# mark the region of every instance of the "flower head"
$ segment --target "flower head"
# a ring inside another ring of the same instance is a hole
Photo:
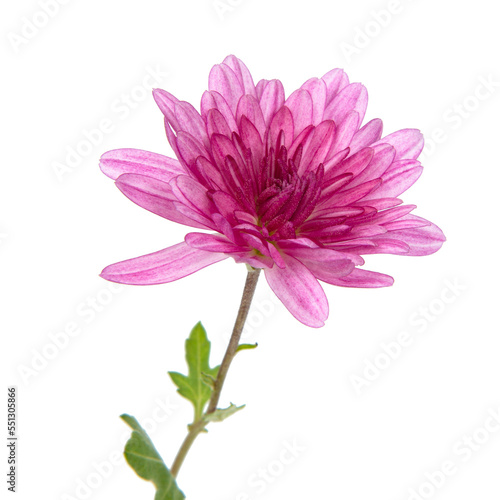
[[[165,118],[166,134],[177,160],[154,153],[132,149],[113,150],[102,155],[101,168],[127,197],[142,207],[169,220],[209,232],[189,232],[183,242],[160,251],[111,265],[104,269],[101,276],[110,281],[140,285],[171,282],[228,257],[263,270],[270,287],[295,317],[305,325],[321,327],[328,315],[328,301],[318,280],[344,287],[383,287],[393,284],[391,276],[361,269],[364,254],[386,253],[415,256],[431,254],[440,248],[445,239],[441,230],[429,221],[411,214],[416,205],[403,205],[398,197],[416,181],[423,169],[417,158],[423,147],[423,135],[416,129],[404,129],[382,138],[382,122],[377,118],[361,126],[367,105],[367,92],[363,85],[350,82],[344,71],[336,68],[320,78],[311,78],[287,98],[280,80],[261,80],[255,85],[247,67],[235,56],[228,56],[223,63],[212,67],[209,78],[209,90],[202,95],[200,114],[191,104],[179,100],[164,90],[154,90],[154,97]]]

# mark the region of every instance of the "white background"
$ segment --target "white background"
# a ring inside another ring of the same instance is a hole
[[[386,134],[408,126],[422,129],[430,146],[423,157],[424,175],[404,196],[405,202],[418,204],[416,213],[437,223],[449,239],[437,254],[427,257],[372,256],[365,267],[395,276],[394,287],[375,291],[325,287],[332,309],[326,326],[318,331],[299,324],[273,297],[262,278],[245,340],[260,343],[257,350],[237,355],[220,403],[248,404],[243,411],[198,438],[178,478],[189,500],[303,499],[390,500],[433,498],[459,500],[500,498],[500,427],[488,415],[499,414],[498,247],[497,205],[500,86],[498,13],[487,0],[473,2],[389,0],[346,2],[247,0],[221,0],[218,10],[210,0],[180,1],[69,0],[45,17],[38,1],[4,2],[2,17],[2,77],[1,81],[2,163],[0,235],[3,409],[8,385],[19,386],[19,460],[18,497],[22,499],[153,499],[153,485],[138,479],[127,465],[116,463],[127,427],[117,418],[123,411],[135,415],[147,428],[166,462],[170,465],[191,417],[191,406],[176,394],[166,370],[184,371],[183,343],[193,324],[202,319],[212,341],[212,362],[219,363],[236,312],[246,269],[227,260],[177,282],[162,286],[110,288],[97,274],[110,263],[158,250],[181,241],[187,229],[159,218],[129,202],[98,169],[98,156],[111,148],[134,147],[171,155],[160,113],[150,95],[152,81],[143,79],[157,67],[157,85],[198,106],[211,67],[232,52],[248,65],[255,78],[281,78],[288,94],[309,78],[339,66],[367,86],[370,97],[367,118],[382,117]],[[53,165],[65,163],[69,148],[77,148],[104,118],[109,128],[70,171],[58,176]],[[444,462],[452,462],[452,475],[433,474],[442,483],[439,489],[425,482]],[[409,344],[398,350],[392,343],[406,332]],[[382,345],[392,344],[394,361],[385,356]],[[284,452],[286,443],[297,448],[296,456]],[[358,392],[353,381],[369,376]],[[77,327],[71,338],[60,332]],[[365,368],[374,362],[385,368]]]

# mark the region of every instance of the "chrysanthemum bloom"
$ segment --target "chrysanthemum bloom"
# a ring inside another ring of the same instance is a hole
[[[318,280],[343,287],[383,287],[393,284],[393,277],[361,269],[364,254],[428,255],[438,250],[445,239],[441,230],[429,221],[411,214],[416,205],[403,205],[398,197],[416,181],[423,170],[418,158],[423,146],[423,135],[416,129],[404,129],[382,138],[382,121],[376,118],[361,127],[367,104],[367,92],[363,85],[350,82],[342,70],[334,69],[320,78],[311,78],[287,98],[280,80],[260,80],[256,86],[246,66],[234,56],[228,56],[223,63],[212,67],[209,78],[209,89],[201,98],[201,115],[191,104],[179,100],[164,90],[154,90],[154,98],[165,117],[166,133],[177,160],[154,153],[133,149],[114,150],[102,155],[101,168],[127,197],[142,207],[169,220],[213,233],[193,232],[186,235],[185,241],[160,251],[111,265],[102,270],[102,278],[119,283],[145,285],[171,282],[228,257],[263,270],[270,287],[294,316],[305,325],[321,327],[328,315],[327,298]]]

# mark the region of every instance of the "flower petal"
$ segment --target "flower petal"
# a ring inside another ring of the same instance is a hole
[[[420,256],[429,255],[434,253],[441,248],[446,239],[441,229],[434,224],[420,217],[412,215],[408,215],[402,220],[414,220],[417,222],[426,222],[429,224],[422,227],[389,231],[387,237],[399,240],[409,245],[410,249],[407,255],[414,256]]]
[[[219,234],[190,233],[185,236],[185,242],[191,247],[210,252],[229,253],[246,251],[247,249],[234,244],[225,237]]]
[[[292,314],[297,319],[308,326],[315,327],[322,327],[328,316],[328,302],[325,293],[315,277],[303,264],[291,256],[283,255],[286,266],[283,270],[276,265],[269,269],[265,269],[266,280],[273,291]]]
[[[116,181],[116,185],[125,196],[141,207],[151,212],[169,220],[185,225],[202,229],[206,229],[210,227],[186,216],[179,212],[175,197],[172,192],[170,185],[153,178],[136,174],[122,174]]]
[[[323,119],[332,119],[337,124],[341,123],[350,112],[355,111],[359,114],[359,124],[361,124],[363,120],[368,102],[368,95],[365,87],[359,83],[354,83],[347,86],[335,96],[325,110]]]
[[[104,174],[115,180],[121,175],[127,173],[144,175],[155,178],[161,181],[168,182],[175,176],[186,173],[179,161],[167,157],[159,154],[141,150],[128,148],[124,149],[111,150],[103,154],[100,160],[100,167]]]
[[[244,63],[239,59],[233,55],[229,55],[224,59],[223,63],[230,67],[233,71],[238,79],[243,88],[246,95],[250,95],[257,98],[257,95],[253,79],[250,72]]]
[[[313,116],[313,104],[311,96],[307,90],[298,89],[291,94],[286,101],[285,104],[290,110],[292,114],[294,125],[294,136],[296,137],[308,126],[312,124]]]
[[[394,279],[391,276],[376,272],[355,268],[348,276],[333,280],[331,283],[337,286],[361,288],[374,288],[390,286],[394,283]]]
[[[102,271],[101,276],[106,280],[124,284],[143,285],[161,284],[171,282],[189,275],[205,267],[225,259],[228,255],[204,251],[189,247],[187,243],[183,242],[173,246],[157,252],[109,265]]]
[[[326,107],[339,92],[349,84],[349,80],[345,72],[341,69],[333,69],[324,75],[322,78],[326,85]]]
[[[273,117],[276,113],[283,105],[285,101],[285,93],[281,81],[277,80],[271,80],[265,84],[260,100],[260,104],[266,124],[266,126],[269,126]]]
[[[382,134],[383,125],[382,120],[378,119],[373,119],[357,131],[354,136],[350,144],[351,155],[363,148],[371,145],[380,139]]]
[[[392,145],[396,150],[395,160],[407,159],[412,160],[418,158],[424,146],[424,139],[422,133],[417,129],[402,129],[387,136],[377,141],[374,145],[382,144],[383,143]]]
[[[209,76],[209,91],[215,91],[222,95],[229,106],[233,114],[235,114],[239,100],[244,93],[243,87],[235,73],[227,64],[217,64],[211,70]]]
[[[322,121],[326,103],[326,98],[327,88],[324,80],[316,78],[311,78],[304,83],[301,88],[309,92],[311,96],[313,105],[313,109],[312,124],[317,125]]]

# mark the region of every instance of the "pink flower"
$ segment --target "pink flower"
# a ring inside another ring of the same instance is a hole
[[[367,105],[367,92],[363,85],[349,82],[347,75],[340,69],[331,70],[321,78],[311,78],[287,98],[280,80],[260,80],[256,86],[246,66],[235,56],[228,56],[223,63],[212,67],[209,78],[209,89],[201,98],[201,115],[191,104],[179,100],[164,90],[154,90],[154,97],[165,118],[166,133],[177,160],[154,153],[132,149],[113,150],[103,154],[100,165],[103,172],[115,180],[118,188],[136,204],[166,219],[213,233],[190,232],[184,242],[154,253],[110,265],[100,275],[108,280],[126,284],[145,285],[172,282],[228,257],[263,270],[270,287],[294,316],[305,325],[321,327],[328,315],[327,298],[318,280],[344,287],[384,287],[394,283],[391,276],[358,268],[365,263],[361,255],[380,253],[416,256],[435,253],[445,241],[442,231],[429,221],[411,214],[416,205],[403,205],[398,197],[418,179],[423,169],[418,158],[423,146],[423,135],[416,129],[404,129],[382,138],[382,121],[375,118],[361,127]]]

